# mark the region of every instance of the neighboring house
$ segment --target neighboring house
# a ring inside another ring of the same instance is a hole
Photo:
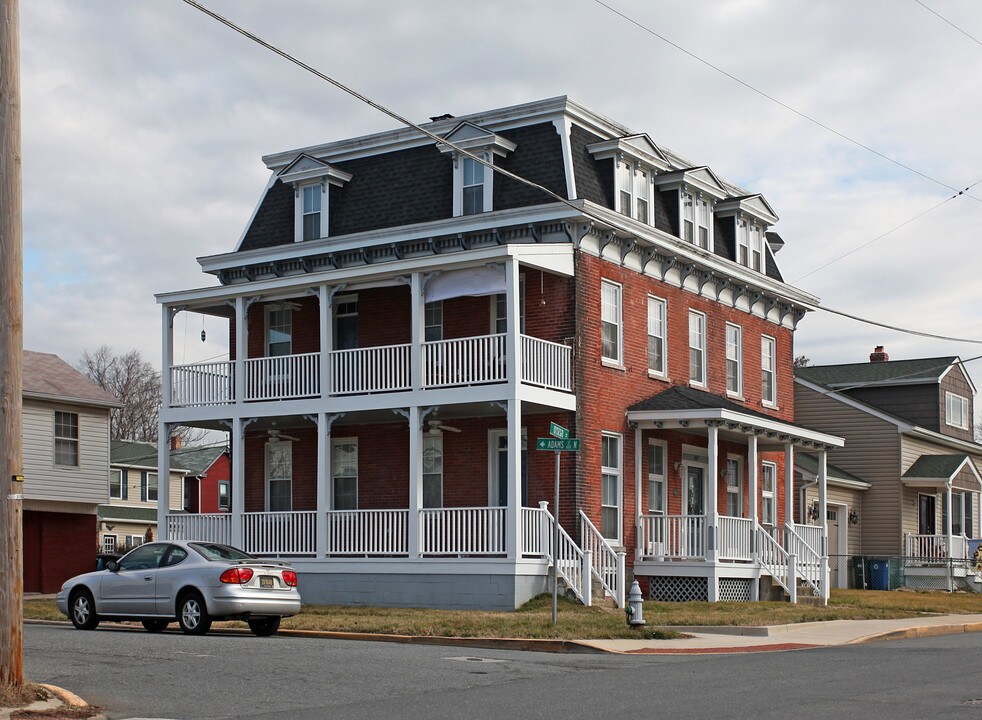
[[[182,447],[176,435],[172,440],[171,464],[186,468],[183,484],[183,508],[188,513],[214,513],[231,512],[231,470],[230,453],[228,447]]]
[[[24,591],[30,592],[56,593],[65,579],[95,569],[97,546],[97,506],[106,501],[109,466],[110,410],[122,406],[117,400],[54,354],[23,351],[23,472],[24,478],[23,529]]]
[[[859,547],[850,542],[850,550],[867,555],[901,556],[914,559],[904,564],[909,568],[926,560],[966,559],[969,539],[981,536],[979,506],[982,495],[982,446],[974,441],[973,428],[975,387],[960,360],[955,356],[892,361],[879,345],[866,363],[804,367],[796,369],[796,419],[800,424],[845,436],[846,446],[831,453],[836,465],[870,483],[859,505]]]
[[[824,529],[794,523],[793,457],[796,448],[816,454],[821,502],[825,502],[825,453],[842,439],[794,424],[793,328],[818,299],[785,283],[774,258],[784,242],[768,229],[778,220],[767,201],[563,96],[460,118],[441,117],[426,126],[440,141],[404,128],[266,156],[270,179],[234,251],[198,260],[219,286],[158,295],[164,319],[162,438],[180,425],[231,430],[231,513],[159,514],[172,537],[222,540],[258,554],[288,556],[302,574],[305,602],[514,608],[548,587],[554,517],[563,528],[556,566],[569,591],[589,603],[594,583],[621,602],[631,572],[653,599],[755,599],[773,586],[828,595]],[[175,365],[173,319],[187,310],[229,320],[229,361]],[[566,427],[582,446],[561,456],[559,508],[553,507],[554,452],[535,449],[553,423]],[[459,152],[458,146],[573,201],[571,206],[496,173]]]
[[[108,491],[108,503],[99,506],[99,540],[102,551],[108,553],[121,553],[143,543],[149,538],[158,538],[157,511],[160,486],[157,463],[158,449],[155,443],[125,440],[112,440],[111,445],[111,464]],[[170,469],[170,482],[166,485],[169,497],[168,510],[175,513],[183,511],[182,484],[184,472],[176,461]]]

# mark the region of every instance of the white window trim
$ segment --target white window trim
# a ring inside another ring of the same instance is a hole
[[[761,385],[762,405],[769,407],[777,407],[778,403],[777,374],[777,362],[776,358],[777,348],[776,338],[769,336],[761,335]],[[763,381],[764,373],[770,371],[772,378],[772,398],[764,397],[763,392]],[[768,342],[771,348],[770,357],[771,364],[769,368],[764,366],[765,355],[764,348]]]
[[[737,477],[726,479],[725,493],[728,499],[731,494],[730,487],[737,487],[737,514],[735,517],[744,517],[744,498],[745,492],[743,466],[743,457],[737,454],[729,453],[726,456],[726,463],[725,467],[728,472],[730,461],[735,461],[737,469]]]
[[[124,497],[124,484],[125,480],[123,470],[111,467],[109,477],[109,499],[111,500],[116,499],[121,501]],[[120,478],[119,487],[119,495],[112,495],[112,477],[113,473],[118,473]]]
[[[292,512],[293,505],[293,470],[292,447],[292,441],[280,439],[274,442],[266,442],[264,452],[264,475],[265,507],[267,511],[270,506],[270,481],[271,483],[269,460],[269,451],[272,446],[291,446],[291,473],[289,482],[290,492],[290,501],[289,505]],[[284,480],[283,478],[277,478],[278,482]]]
[[[334,449],[336,445],[354,443],[357,449],[359,444],[358,437],[334,438],[332,436],[330,446],[331,458],[332,462],[331,475],[330,501],[331,509],[335,511],[335,482],[338,477],[350,477],[350,476],[338,476],[336,466],[333,460],[334,456]],[[359,506],[360,455],[360,450],[359,448],[355,480],[355,506],[353,509],[357,510]]]
[[[220,480],[217,484],[217,506],[219,512],[226,512],[231,510],[231,480]],[[223,507],[221,488],[224,484],[227,487],[228,491],[225,496],[227,500],[226,504]]]
[[[623,313],[624,302],[623,293],[623,286],[619,283],[606,279],[601,279],[601,304],[600,310],[601,322],[601,359],[603,364],[617,367],[619,368],[624,367],[624,336]],[[605,321],[603,317],[603,289],[605,285],[616,289],[617,293],[617,318],[616,322],[617,332],[617,358],[611,358],[604,355],[603,342],[603,325]]]
[[[471,159],[454,153],[453,160],[453,217],[463,217],[464,165],[464,161]],[[490,168],[482,164],[483,172],[483,188],[482,213],[493,211],[493,183],[495,172]],[[470,150],[473,154],[489,163],[493,163],[494,153],[490,150],[481,151],[475,150]]]
[[[159,501],[159,474],[156,472],[148,472],[145,473],[145,497],[141,499],[145,502],[152,502],[154,503]],[[150,497],[151,481],[151,477],[157,478],[153,484],[156,497],[151,499]]]
[[[439,469],[439,473],[427,473],[424,467],[420,480],[423,487],[424,508],[440,508],[444,507],[444,446],[442,433],[433,434],[423,431],[421,445],[421,450],[425,455],[427,440],[432,443],[438,440],[438,451],[440,455]],[[425,479],[426,475],[436,475],[439,474],[439,502],[435,505],[425,505]]]
[[[653,200],[655,169],[636,160],[624,157],[619,154],[615,157],[615,211],[630,218],[647,225],[654,225],[653,214]],[[638,199],[646,202],[645,218],[638,218]],[[630,207],[624,208],[624,201],[625,195],[630,203]]]
[[[489,430],[488,435],[488,507],[501,507],[498,491],[498,477],[500,456],[498,452],[498,440],[502,437],[507,438],[507,428],[494,428]],[[527,452],[527,429],[524,425],[520,430],[520,434],[523,452]]]
[[[498,309],[497,305],[499,297],[505,297],[506,307],[507,305],[506,293],[499,293],[490,296],[490,323],[489,330],[490,334],[502,334],[497,329],[497,320],[502,319],[498,314]],[[525,334],[525,301],[526,297],[525,288],[525,273],[519,274],[519,299],[520,321],[519,334]],[[507,306],[504,319],[507,320]]]
[[[949,426],[965,430],[970,430],[969,415],[970,404],[968,399],[958,394],[947,391],[945,393],[946,406],[945,409],[945,424]],[[956,402],[961,408],[962,423],[952,422],[952,410]]]
[[[648,315],[647,338],[660,337],[662,345],[662,367],[659,369],[651,367],[651,361],[650,348],[648,351],[648,373],[650,377],[656,377],[666,379],[668,378],[668,303],[665,299],[652,295],[648,295]],[[662,310],[662,321],[661,336],[652,333],[652,311],[653,305],[660,306]]]
[[[81,468],[81,414],[73,411],[56,409],[52,414],[52,457],[53,465],[60,468]],[[72,438],[58,435],[58,427],[57,416],[59,413],[65,415],[75,415],[75,423],[76,437]],[[76,462],[71,464],[58,462],[58,458],[57,445],[59,440],[75,443],[75,458]]]
[[[776,463],[768,461],[761,462],[762,467],[760,480],[761,496],[761,523],[764,524],[763,519],[765,514],[763,509],[765,504],[770,504],[772,521],[770,525],[775,528],[778,524],[776,495],[777,496],[778,472]],[[768,468],[771,472],[772,484],[772,488],[769,492],[765,489],[763,468]]]
[[[602,437],[614,438],[617,442],[617,456],[618,467],[614,468],[601,465],[601,475],[616,475],[617,491],[617,532],[616,537],[610,537],[606,538],[608,542],[616,547],[620,545],[624,536],[623,532],[624,484],[623,479],[624,447],[623,434],[603,430]],[[603,504],[603,494],[601,486],[601,520],[599,530],[603,531],[602,515],[604,507],[611,507]]]
[[[708,251],[714,247],[713,218],[713,201],[702,192],[681,187],[678,196],[679,238],[684,241]],[[692,237],[690,241],[685,238],[685,226],[686,218],[685,214],[687,197],[691,198],[692,204]],[[701,243],[699,230],[702,226],[706,228],[706,245]],[[700,210],[705,205],[707,225],[701,225]]]
[[[439,341],[444,339],[444,309],[442,300],[424,303],[424,341],[428,342],[433,341]],[[437,328],[439,332],[435,334],[439,336],[432,339],[427,339],[428,330],[432,328]],[[431,323],[429,317],[431,314],[439,317],[439,321]]]
[[[649,454],[644,458],[647,466],[648,488],[648,495],[647,512],[651,514],[667,515],[668,491],[668,472],[667,467],[668,461],[667,442],[653,439],[648,439]],[[651,472],[650,457],[650,448],[654,446],[662,448],[663,471],[660,476]],[[662,508],[654,508],[652,503],[654,483],[659,481],[659,477],[662,484]]]
[[[326,179],[313,182],[296,183],[294,187],[295,193],[295,225],[294,242],[303,242],[303,220],[304,216],[303,207],[303,188],[319,185],[321,190],[320,229],[319,239],[328,237],[328,221],[329,183]]]
[[[726,349],[725,358],[727,374],[727,378],[726,395],[740,399],[743,399],[743,388],[742,333],[742,327],[738,324],[726,322]],[[736,331],[736,357],[734,358],[737,368],[736,378],[737,384],[736,390],[730,390],[729,383],[728,372],[730,359],[730,353],[729,332],[732,328]]]
[[[279,312],[283,311],[287,312],[290,319],[290,347],[287,356],[293,353],[294,320],[293,315],[295,310],[290,305],[278,303],[272,303],[266,305],[264,309],[265,324],[264,329],[264,357],[271,357],[270,352],[271,339],[270,334],[271,325],[270,316],[275,312]]]
[[[103,534],[102,541],[102,553],[114,553],[118,545],[118,538],[116,534]]]
[[[706,314],[695,310],[690,309],[688,313],[688,341],[687,345],[690,352],[687,354],[689,384],[700,387],[705,388],[707,384],[708,347],[708,323]],[[698,379],[692,379],[691,362],[691,350],[696,350],[700,351],[702,356],[701,371],[701,377]],[[692,318],[700,318],[702,327],[701,338],[701,347],[695,347],[692,344]]]

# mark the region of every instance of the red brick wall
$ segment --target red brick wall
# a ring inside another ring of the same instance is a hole
[[[601,500],[601,438],[604,431],[622,434],[622,463],[624,543],[627,548],[635,547],[633,520],[636,508],[634,431],[627,426],[626,409],[635,403],[662,392],[674,384],[688,384],[688,315],[690,308],[707,314],[707,388],[699,388],[718,395],[726,394],[725,349],[725,325],[728,321],[742,326],[744,404],[748,409],[766,413],[786,422],[793,422],[793,332],[757,317],[578,251],[575,289],[577,322],[575,378],[579,399],[575,433],[585,442],[577,458],[577,503],[599,527]],[[607,279],[622,285],[624,356],[622,369],[604,366],[601,362],[601,281]],[[668,382],[647,376],[647,298],[650,293],[668,301]],[[682,487],[673,463],[681,459],[681,442],[706,447],[706,437],[659,431],[651,435],[668,441],[667,475],[670,512],[681,512],[681,490],[676,498],[674,489]],[[763,333],[776,339],[778,408],[766,408],[761,404],[760,339]],[[746,445],[720,444],[721,464],[727,451],[746,455]],[[779,482],[783,476],[783,452],[759,456],[779,463]],[[778,509],[783,518],[783,487],[778,483]],[[720,482],[720,502],[725,512],[725,486]],[[643,467],[643,487],[646,493],[647,470]]]
[[[25,511],[23,515],[23,546],[24,592],[56,593],[64,581],[76,575],[95,570],[97,541],[97,519],[95,515]]]
[[[200,513],[219,513],[219,496],[218,485],[219,481],[230,480],[231,476],[231,465],[229,453],[222,453],[208,469],[205,475],[200,481]]]

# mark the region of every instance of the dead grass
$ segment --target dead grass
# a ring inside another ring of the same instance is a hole
[[[336,606],[306,606],[301,614],[283,621],[282,628],[361,633],[375,633],[420,636],[538,638],[556,639],[609,638],[663,638],[671,635],[651,628],[636,630],[627,627],[623,611],[607,606],[584,607],[560,598],[558,626],[551,626],[551,596],[544,595],[534,599],[516,612],[495,612]],[[793,605],[783,602],[736,603],[645,603],[644,614],[649,626],[749,625],[769,625],[844,619],[870,619],[915,617],[919,615],[982,613],[982,595],[940,592],[833,590],[828,607]],[[27,600],[24,605],[25,618],[64,620],[51,600]]]
[[[38,700],[44,700],[49,697],[49,693],[42,687],[30,683],[26,683],[21,686],[15,686],[5,681],[0,681],[0,708],[22,707]]]

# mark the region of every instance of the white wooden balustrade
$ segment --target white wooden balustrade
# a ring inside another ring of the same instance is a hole
[[[968,550],[967,537],[960,535],[953,535],[950,554],[948,547],[948,536],[932,534],[907,534],[905,540],[905,557],[928,560],[966,559]]]
[[[750,519],[725,516],[718,516],[718,523],[718,556],[720,560],[743,561],[750,561],[754,558],[752,539],[754,524]]]
[[[408,539],[409,509],[378,509],[373,510],[327,511],[327,535],[326,550],[328,555],[367,556],[406,556],[409,551]]]
[[[561,524],[558,528],[559,542],[558,548],[553,548],[556,520],[547,509],[548,502],[542,501],[539,506],[546,518],[545,529],[546,533],[543,542],[548,551],[548,556],[556,568],[557,575],[583,604],[589,607],[592,603],[592,560],[590,552],[582,550],[571,538]]]
[[[706,517],[702,515],[645,515],[640,518],[640,528],[642,536],[642,556],[657,559],[693,559],[705,557],[707,546]]]
[[[423,344],[423,386],[429,388],[494,383],[507,381],[507,368],[505,346],[506,334],[497,334],[449,340],[431,341]]]
[[[591,567],[594,574],[600,581],[602,586],[618,607],[624,607],[625,601],[625,557],[623,552],[615,551],[581,509],[580,512],[580,537],[583,550],[587,552],[591,559]]]
[[[420,509],[421,555],[505,555],[505,507],[471,507],[469,508]]]
[[[254,555],[314,555],[316,551],[315,537],[316,515],[315,511],[292,511],[288,512],[255,512],[243,514],[243,550]]]
[[[258,401],[312,397],[320,395],[319,359],[320,352],[245,359],[246,379],[246,401]]]
[[[407,390],[411,388],[411,344],[401,344],[334,351],[330,352],[331,376],[330,392],[335,395],[356,394]]]
[[[231,544],[231,515],[227,513],[215,513],[211,514],[167,514],[167,538],[176,540],[196,541],[226,544]]]
[[[787,552],[796,558],[796,565],[797,577],[802,579],[811,586],[815,595],[821,596],[823,592],[822,588],[826,585],[824,578],[823,566],[827,563],[827,559],[823,560],[820,551],[808,544],[796,531],[795,526],[787,525],[784,530],[785,536],[784,546]],[[818,547],[821,548],[821,539],[819,538]]]
[[[547,534],[549,520],[544,510],[539,508],[522,507],[522,555],[533,557],[541,557],[548,554]]]
[[[174,407],[183,407],[222,404],[234,402],[234,363],[226,361],[173,366],[170,369],[171,394],[170,405]]]
[[[795,580],[797,573],[795,556],[787,551],[767,530],[758,524],[755,528],[755,553],[758,561],[761,565],[782,588],[789,594],[790,602],[795,603],[797,598],[797,584]]]
[[[572,388],[572,347],[525,335],[522,335],[522,382],[562,391],[570,392]]]
[[[824,530],[822,526],[818,525],[794,524],[792,526],[795,532],[806,544],[817,552],[821,552],[822,544],[822,539],[824,535]]]

